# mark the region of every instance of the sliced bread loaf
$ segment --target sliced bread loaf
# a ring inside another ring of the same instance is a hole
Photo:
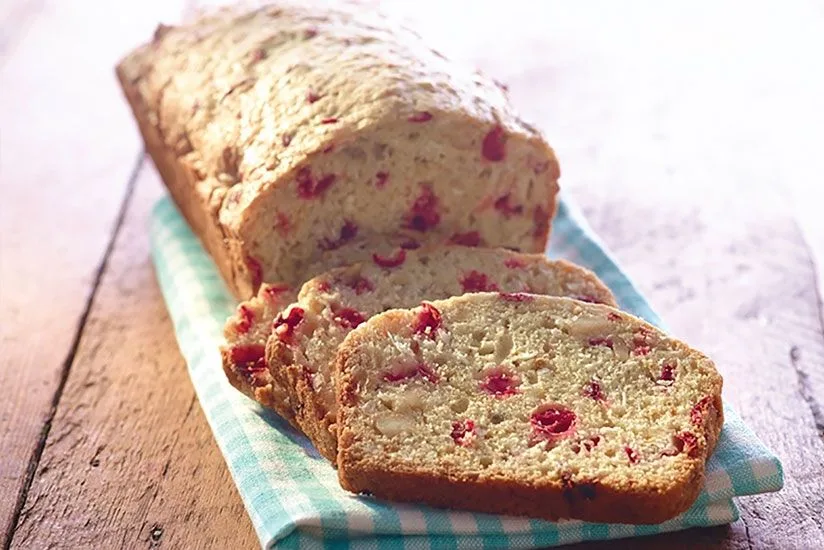
[[[442,246],[429,249],[407,250],[399,248],[391,254],[374,254],[371,261],[333,270],[307,282],[302,288],[298,302],[281,318],[267,344],[267,361],[273,377],[284,387],[288,388],[297,423],[324,456],[334,461],[336,454],[336,409],[332,371],[338,346],[349,332],[370,317],[391,308],[414,306],[424,299],[438,299],[470,292],[493,290],[571,296],[592,301],[615,304],[610,291],[589,271],[564,261],[550,261],[545,256],[523,254],[501,249],[486,249],[455,246]]]
[[[392,500],[421,502],[437,506],[550,519],[575,518],[590,521],[642,524],[662,522],[688,509],[700,491],[707,458],[717,441],[722,423],[721,378],[710,359],[635,317],[612,308],[563,298],[520,294],[480,293],[429,303],[412,310],[393,310],[374,317],[347,336],[338,353],[338,466],[342,487]]]

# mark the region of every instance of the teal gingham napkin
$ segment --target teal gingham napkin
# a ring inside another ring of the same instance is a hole
[[[168,197],[156,204],[151,221],[151,244],[156,271],[197,395],[264,548],[299,548],[342,547],[359,549],[492,548],[521,548],[544,547],[590,540],[623,538],[733,522],[740,517],[731,497],[779,490],[784,482],[781,464],[729,407],[725,407],[726,420],[716,451],[707,464],[706,485],[691,510],[672,520],[655,526],[593,524],[576,521],[551,522],[435,509],[419,506],[384,503],[348,494],[339,487],[335,470],[317,454],[305,438],[277,416],[249,400],[231,387],[222,372],[219,352],[224,322],[236,305],[207,254]],[[549,255],[571,260],[595,271],[614,292],[622,308],[660,326],[662,322],[594,236],[584,220],[567,199],[562,201],[553,224]]]

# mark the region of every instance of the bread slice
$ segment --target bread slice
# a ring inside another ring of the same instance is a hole
[[[374,317],[349,334],[338,352],[339,476],[344,489],[392,500],[419,502],[437,506],[548,519],[571,518],[599,522],[649,524],[662,522],[688,509],[700,491],[707,459],[718,439],[723,417],[721,398],[722,379],[710,359],[635,317],[612,308],[564,298],[518,294],[479,293],[426,304],[412,310],[393,310]]]
[[[221,346],[222,365],[229,382],[238,390],[266,407],[274,410],[297,428],[287,388],[272,377],[265,364],[265,347],[275,320],[285,307],[296,300],[299,291],[285,283],[263,283],[255,297],[239,304],[234,314],[227,321],[224,328],[225,345]],[[377,238],[358,238],[337,249],[328,251],[323,262],[310,266],[306,271],[314,275],[327,271],[328,266],[336,267],[371,259],[373,254],[390,255],[399,249],[418,248],[422,243],[403,234]],[[428,243],[431,236],[427,235],[420,241]]]
[[[501,249],[486,249],[455,246],[444,246],[428,249],[407,250],[399,248],[391,254],[375,254],[371,261],[333,270],[307,282],[302,288],[298,302],[290,307],[291,317],[285,316],[277,325],[267,344],[267,361],[273,377],[288,389],[297,423],[313,442],[322,455],[334,461],[336,454],[336,409],[332,371],[338,346],[349,332],[371,316],[391,308],[414,306],[424,299],[438,299],[470,292],[490,290],[573,296],[593,301],[615,304],[611,292],[589,271],[564,261],[551,261],[542,255],[528,255]]]
[[[309,278],[306,268],[329,257],[326,253],[356,236],[371,237],[403,231],[540,253],[545,249],[558,189],[559,163],[539,130],[523,121],[511,107],[505,88],[492,79],[449,60],[426,45],[418,35],[374,11],[350,2],[331,4],[282,0],[253,10],[235,6],[180,26],[158,26],[152,41],[131,53],[117,66],[117,74],[151,156],[176,203],[213,258],[232,291],[242,300],[253,297],[261,283],[282,281],[296,287]]]

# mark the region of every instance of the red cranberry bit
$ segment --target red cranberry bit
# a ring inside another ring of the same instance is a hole
[[[333,124],[338,122],[338,118],[334,117],[329,117],[321,119],[321,124]]]
[[[523,205],[511,205],[510,202],[511,195],[508,193],[497,199],[494,203],[494,208],[503,214],[505,218],[509,218],[514,215],[521,215],[523,212]]]
[[[263,278],[263,272],[261,264],[255,259],[248,255],[245,260],[246,265],[248,270],[251,281],[252,286],[255,290],[261,285]]]
[[[601,440],[600,436],[596,435],[585,439],[581,441],[581,443],[586,451],[590,451],[599,444],[600,440]]]
[[[354,290],[357,295],[360,295],[374,290],[374,285],[366,277],[359,276],[353,280],[348,285]]]
[[[383,380],[392,383],[403,381],[419,376],[433,384],[439,382],[439,376],[429,366],[424,363],[416,363],[397,368],[383,375]]]
[[[544,405],[536,410],[531,416],[530,423],[533,429],[533,434],[541,439],[554,440],[571,435],[574,431],[576,422],[576,416],[574,412],[562,406],[556,405]]]
[[[620,314],[610,311],[607,315],[607,319],[611,321],[618,321],[622,320],[622,316]]]
[[[574,299],[584,302],[589,303],[598,304],[602,304],[603,302],[597,298],[591,295],[586,294],[588,295],[585,295],[575,296]]]
[[[417,241],[413,239],[408,239],[400,244],[400,247],[405,250],[412,250],[420,248],[421,244]]]
[[[253,63],[258,62],[266,58],[267,54],[265,50],[261,48],[257,48],[252,51],[251,58]]]
[[[632,354],[638,356],[643,356],[647,355],[651,352],[651,348],[653,333],[650,329],[642,326],[635,330],[633,336],[633,345]]]
[[[414,329],[414,333],[418,334],[422,334],[430,338],[434,339],[435,333],[442,323],[442,317],[440,312],[433,306],[426,302],[422,302],[421,309],[418,313]]]
[[[470,446],[476,435],[474,420],[467,419],[466,420],[453,422],[451,436],[457,445],[462,446]]]
[[[296,180],[298,184],[298,196],[303,199],[312,199],[316,198],[326,191],[334,182],[337,177],[333,174],[324,175],[319,181],[315,180],[310,167],[306,166],[298,170],[296,176]]]
[[[282,145],[285,147],[289,146],[292,140],[293,136],[294,135],[290,133],[286,133],[281,136]]]
[[[711,396],[706,396],[697,403],[693,408],[690,415],[691,421],[694,425],[698,426],[702,425],[705,416],[711,404]]]
[[[279,340],[286,343],[291,343],[295,334],[296,327],[303,321],[306,312],[300,307],[293,306],[278,315],[273,324],[273,329]]]
[[[322,148],[322,153],[325,154],[332,152],[334,150],[335,146],[333,143],[331,143],[328,145],[323,149]]]
[[[514,375],[501,367],[497,367],[489,372],[480,386],[482,390],[489,394],[499,398],[506,397],[520,393],[519,386],[521,381]]]
[[[244,304],[238,305],[237,313],[238,319],[236,323],[236,329],[239,334],[246,334],[250,329],[254,320],[254,311]]]
[[[318,93],[311,89],[308,89],[305,95],[305,98],[308,104],[312,104],[318,101],[322,96],[318,94]]]
[[[505,260],[504,265],[508,268],[513,269],[526,268],[526,262],[521,259],[516,257],[512,257]]]
[[[381,171],[376,174],[376,182],[375,184],[377,188],[384,188],[388,181],[389,173]]]
[[[690,432],[681,432],[673,437],[673,442],[678,453],[685,452],[689,457],[693,458],[697,457],[699,453],[698,439],[696,435]]]
[[[613,340],[609,337],[593,337],[588,340],[588,344],[591,346],[603,346],[608,348],[613,349]]]
[[[334,250],[339,248],[349,241],[355,238],[358,232],[358,226],[353,222],[347,219],[342,227],[341,227],[338,239],[332,240],[325,238],[318,242],[318,246],[320,249],[325,251]]]
[[[414,231],[424,232],[438,225],[440,221],[440,215],[438,212],[438,200],[431,188],[431,185],[423,185],[421,193],[412,206],[409,212],[405,217],[405,227]]]
[[[265,286],[264,291],[264,295],[267,300],[272,303],[275,303],[279,301],[279,296],[286,291],[290,290],[290,286],[283,284],[270,284]]]
[[[535,296],[531,294],[521,292],[509,293],[501,292],[499,294],[500,298],[506,301],[513,302],[527,302],[535,300]]]
[[[482,156],[487,160],[494,162],[502,161],[505,156],[505,152],[506,136],[504,130],[500,125],[496,125],[485,136],[482,143]]]
[[[659,376],[658,381],[659,385],[672,385],[675,379],[675,374],[676,364],[669,362],[664,362],[661,367],[661,372]]]
[[[266,370],[265,357],[265,346],[261,344],[252,344],[232,347],[230,353],[230,358],[235,367],[236,371],[245,378],[250,380],[253,376]]]
[[[375,264],[384,268],[393,268],[402,265],[406,258],[406,250],[402,248],[392,257],[384,257],[374,253],[372,257]]]
[[[303,34],[304,38],[305,39],[309,39],[313,38],[318,35],[318,31],[315,27],[312,27],[305,29]]]
[[[533,218],[534,229],[533,236],[536,239],[544,239],[549,231],[549,220],[548,213],[542,208],[539,206],[534,209]]]
[[[463,246],[474,247],[480,246],[481,242],[481,238],[478,231],[471,231],[464,233],[457,233],[453,235],[450,239],[451,243]]]
[[[625,451],[628,457],[631,464],[635,464],[639,462],[640,458],[637,452],[631,448],[627,446],[626,448],[625,446]]]
[[[366,320],[361,313],[351,308],[344,308],[336,311],[334,314],[334,320],[344,328],[353,329],[362,324]]]
[[[426,122],[432,119],[433,115],[429,112],[425,111],[417,111],[408,117],[408,122],[419,123]]]
[[[276,214],[276,221],[273,227],[283,238],[289,235],[291,227],[291,223],[289,218],[285,213],[278,211]]]
[[[316,290],[319,292],[329,292],[331,288],[330,282],[326,281],[321,281],[316,284]]]
[[[460,282],[464,292],[475,292],[498,291],[498,286],[495,284],[490,282],[486,274],[473,270],[472,270],[461,279]]]
[[[583,396],[591,398],[596,401],[605,401],[605,395],[599,382],[595,380],[591,380],[584,388],[583,392]]]
[[[549,167],[550,161],[532,161],[532,166],[533,172],[537,175],[541,174],[547,171]]]

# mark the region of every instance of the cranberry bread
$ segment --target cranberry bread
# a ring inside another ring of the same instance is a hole
[[[336,407],[332,372],[338,346],[349,332],[371,316],[391,308],[414,306],[424,299],[439,299],[471,292],[490,290],[571,296],[613,304],[614,300],[609,290],[589,271],[564,261],[551,261],[542,255],[527,255],[506,250],[445,246],[429,249],[405,250],[400,248],[391,255],[374,255],[371,261],[333,270],[305,283],[298,300],[276,323],[267,345],[267,362],[274,379],[288,389],[297,423],[313,442],[322,455],[334,461],[336,456]]]
[[[538,131],[518,118],[510,106],[504,89],[492,80],[453,63],[423,44],[416,34],[372,12],[348,4],[323,9],[284,1],[248,13],[231,8],[180,27],[159,26],[152,42],[134,51],[119,64],[116,71],[151,155],[175,201],[216,262],[233,292],[242,299],[253,296],[262,282],[282,281],[295,287],[308,279],[306,267],[326,260],[326,253],[356,236],[388,235],[401,231],[417,236],[432,234],[441,239],[539,252],[544,250],[555,205],[559,168],[554,154]]]
[[[686,510],[694,501],[702,485],[706,459],[713,450],[722,425],[721,378],[710,359],[633,316],[608,307],[564,298],[515,294],[480,293],[429,303],[413,310],[393,310],[374,317],[347,336],[338,353],[339,448],[338,463],[341,485],[352,492],[367,492],[386,499],[548,519],[571,518],[597,522],[660,523]]]
[[[230,383],[242,393],[277,412],[295,426],[294,415],[286,388],[271,376],[265,362],[265,346],[275,320],[285,307],[297,299],[297,291],[285,284],[273,284],[263,283],[255,297],[240,304],[237,308],[235,314],[228,319],[224,328],[225,345],[221,347],[223,369]],[[371,260],[373,255],[390,256],[400,249],[418,248],[419,243],[402,236],[376,240],[356,239],[344,246],[329,252],[324,263],[335,266],[347,265],[358,261]],[[315,275],[325,271],[322,265],[314,265],[309,271]]]

